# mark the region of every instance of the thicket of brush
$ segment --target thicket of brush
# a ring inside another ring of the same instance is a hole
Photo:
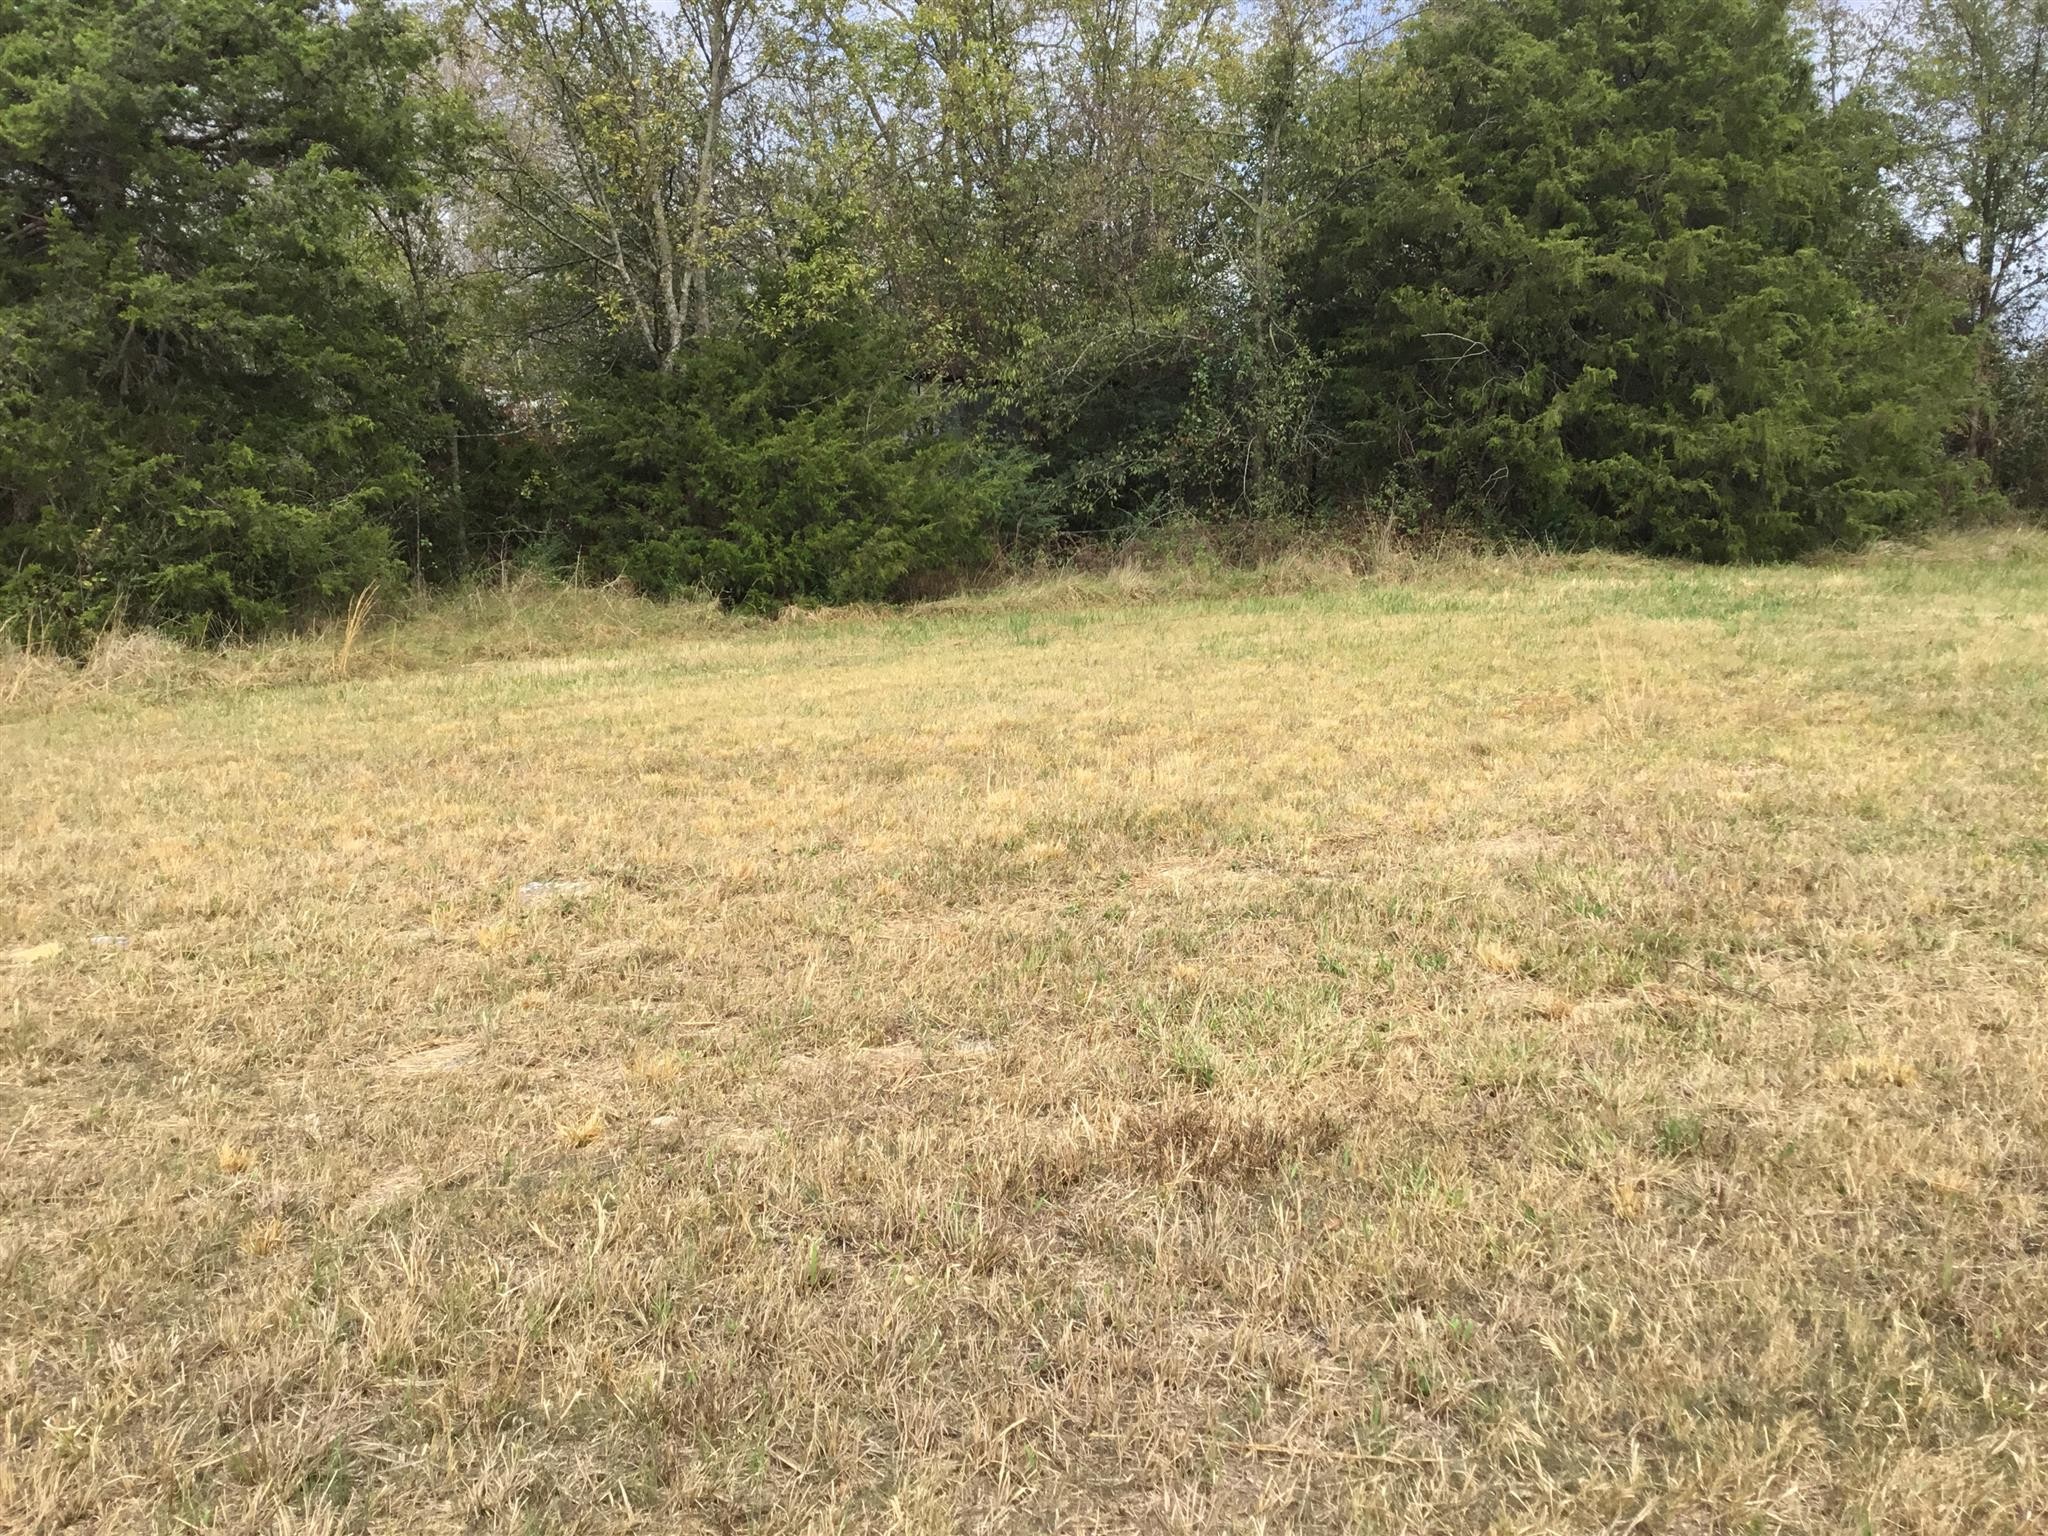
[[[1338,518],[1724,559],[1780,558],[1956,519],[2048,479],[2032,325],[2048,204],[2048,9],[2036,0],[1928,0],[1884,31],[1851,13],[1798,18],[1765,0],[1432,0],[1401,20],[1294,0],[1011,0],[879,8],[859,0],[468,0],[435,17],[377,0],[23,0],[0,39],[0,610],[13,640],[79,651],[117,620],[210,640],[343,609],[367,588],[454,582],[507,557],[747,608],[901,597],[990,558],[1189,522],[1302,527]]]

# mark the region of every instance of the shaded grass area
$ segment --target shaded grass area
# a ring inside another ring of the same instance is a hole
[[[45,1529],[689,1529],[2026,1530],[2048,1518],[2038,1425],[2048,1353],[2048,1091],[2041,1031],[2048,928],[2048,542],[2004,533],[1824,567],[1719,572],[1615,560],[1450,561],[1363,581],[1324,566],[1192,580],[1136,570],[1037,582],[911,611],[744,625],[607,595],[595,651],[573,593],[558,611],[444,613],[364,635],[353,678],[250,655],[221,663],[292,687],[149,679],[15,701],[0,902],[0,1525]]]

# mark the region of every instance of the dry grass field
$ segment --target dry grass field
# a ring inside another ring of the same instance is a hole
[[[1707,571],[1612,559],[1447,560],[1359,580],[1306,565],[1199,580],[1133,573],[1023,585],[907,612],[742,622],[600,594],[527,594],[368,631],[343,671],[332,640],[189,662],[133,641],[85,675],[19,659],[0,690],[0,1530],[1986,1532],[2048,1529],[2048,537],[2006,531],[1828,566]]]

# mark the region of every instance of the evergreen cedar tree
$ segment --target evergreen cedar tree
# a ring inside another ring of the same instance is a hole
[[[434,43],[415,14],[381,0],[8,0],[0,49],[0,621],[75,646],[118,617],[208,639],[258,630],[414,570],[454,574],[470,536],[528,540],[659,593],[701,587],[736,605],[883,597],[983,553],[999,530],[1111,529],[1146,476],[1212,516],[1279,507],[1308,515],[1394,484],[1450,520],[1542,538],[1722,559],[1775,558],[1910,527],[1936,515],[1954,472],[1941,444],[1971,377],[1971,356],[1934,284],[1897,276],[1926,266],[1878,183],[1870,116],[1823,108],[1782,7],[1753,0],[1434,0],[1389,55],[1262,105],[1274,184],[1311,212],[1271,287],[1236,287],[1165,241],[1146,260],[1184,259],[1223,299],[1199,328],[1164,308],[1143,322],[1178,350],[1103,358],[1104,315],[1075,313],[1068,352],[1115,384],[1072,411],[1002,356],[956,378],[905,366],[921,333],[879,277],[783,303],[804,268],[874,275],[854,218],[816,220],[826,252],[761,241],[724,285],[716,334],[691,336],[668,372],[602,335],[604,304],[556,354],[545,426],[493,404],[464,359],[550,346],[547,334],[492,334],[493,304],[461,309],[459,271],[424,272],[412,236],[465,196],[480,128],[433,76]],[[1099,308],[1146,302],[1111,283]],[[1058,354],[1058,331],[1014,342]],[[1160,282],[1177,307],[1200,283]]]
[[[965,434],[949,420],[946,393],[903,378],[896,341],[881,316],[842,305],[838,313],[749,326],[740,338],[706,337],[693,344],[686,367],[670,375],[644,368],[590,377],[572,401],[572,425],[551,490],[581,551],[650,594],[706,589],[730,606],[757,608],[808,597],[843,602],[885,599],[919,574],[954,568],[985,555],[987,537],[1029,468],[1023,456]],[[756,315],[779,308],[772,282],[751,307]]]
[[[1951,329],[1952,307],[1921,285],[1888,314],[1850,276],[1868,261],[1877,188],[1858,113],[1824,114],[1782,6],[1756,0],[1441,0],[1406,35],[1394,75],[1343,104],[1353,133],[1380,146],[1331,197],[1303,286],[1331,367],[1334,414],[1351,427],[1354,473],[1400,462],[1441,506],[1479,525],[1552,539],[1722,560],[1776,558],[1912,527],[1935,515],[1952,472],[1937,447],[1969,384],[1970,351]]]
[[[423,34],[390,8],[355,5],[344,25],[329,7],[246,0],[9,0],[0,71],[0,612],[34,620],[41,636],[77,642],[118,617],[199,637],[257,629],[397,574],[392,525],[432,490],[417,443],[424,381],[403,337],[398,288],[372,214],[422,200],[424,113],[411,83],[432,57]]]

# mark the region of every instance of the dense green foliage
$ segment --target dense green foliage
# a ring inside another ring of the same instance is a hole
[[[2030,330],[2048,191],[2048,31],[2041,0],[1925,0],[1882,35],[1860,11],[1820,9],[1818,42],[1771,0],[1430,0],[1392,34],[1356,36],[1353,13],[1291,0],[924,0],[909,9],[848,0],[466,0],[433,24],[388,0],[0,0],[0,625],[72,646],[119,617],[219,637],[329,608],[373,582],[456,580],[485,561],[522,556],[748,605],[903,596],[1007,543],[1124,535],[1171,518],[1313,520],[1367,503],[1485,531],[1721,559],[1774,558],[1912,528],[1971,504],[1993,477],[2023,498],[2041,489],[2040,369]]]
[[[960,567],[988,554],[988,536],[1018,477],[1018,464],[961,429],[948,391],[912,385],[892,370],[899,354],[884,329],[834,316],[739,340],[707,339],[692,348],[689,367],[675,373],[635,369],[588,379],[569,407],[554,494],[565,515],[564,529],[603,575],[621,574],[651,594],[703,589],[727,603],[758,608],[805,597],[841,602],[889,598],[918,575]]]
[[[2021,506],[2035,509],[2048,507],[2048,346],[2038,342],[2028,346],[1998,348],[1993,355],[1993,402],[1996,432],[1994,465],[1999,486]]]
[[[1776,557],[1912,525],[1936,506],[1939,429],[1967,377],[1967,353],[1931,302],[1896,318],[1880,311],[1842,271],[1866,238],[1866,197],[1837,141],[1852,119],[1824,115],[1781,11],[1757,0],[1444,0],[1407,34],[1390,88],[1354,95],[1352,110],[1381,147],[1330,201],[1308,286],[1330,341],[1339,414],[1354,425],[1357,472],[1400,461],[1442,504],[1471,521],[1551,538],[1717,558]]]
[[[62,640],[126,614],[200,635],[254,627],[394,575],[392,527],[434,492],[418,447],[434,405],[434,372],[411,347],[373,222],[423,204],[428,122],[411,82],[431,56],[421,31],[384,6],[234,0],[12,0],[0,49],[0,195],[6,234],[0,293],[0,612],[28,612]]]

